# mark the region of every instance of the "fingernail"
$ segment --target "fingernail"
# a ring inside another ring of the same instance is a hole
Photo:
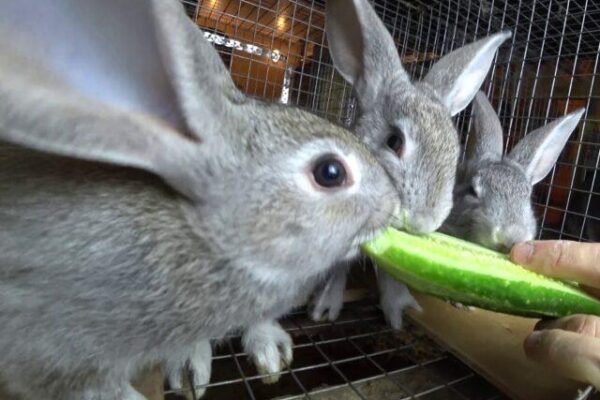
[[[527,264],[533,254],[534,248],[533,244],[530,242],[523,242],[525,243],[520,243],[514,246],[511,252],[511,257],[514,262],[522,264]]]

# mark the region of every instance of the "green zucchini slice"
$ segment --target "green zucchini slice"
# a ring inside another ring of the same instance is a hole
[[[600,315],[600,301],[596,299],[570,284],[536,274],[510,261],[508,256],[460,239],[439,233],[423,236],[416,236],[390,228],[386,232],[362,246],[363,251],[371,257],[379,267],[385,270],[396,279],[419,291],[449,300],[486,309],[509,314],[534,317],[546,316],[558,317],[579,313]]]

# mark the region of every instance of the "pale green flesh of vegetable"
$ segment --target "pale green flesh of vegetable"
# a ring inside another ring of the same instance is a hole
[[[574,286],[533,273],[510,261],[507,256],[466,241],[442,234],[436,233],[426,236],[415,236],[391,228],[377,238],[363,245],[363,251],[369,255],[379,267],[385,270],[398,280],[419,291],[446,299],[504,313],[527,316],[546,316],[557,317],[580,313],[600,315],[600,302]]]

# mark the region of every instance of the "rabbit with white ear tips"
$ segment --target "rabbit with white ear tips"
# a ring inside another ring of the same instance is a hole
[[[441,229],[450,234],[475,242],[492,249],[507,252],[516,243],[532,239],[536,232],[536,224],[531,202],[532,187],[548,174],[556,162],[569,137],[575,129],[585,110],[580,109],[556,120],[526,135],[507,155],[503,156],[503,134],[499,119],[484,93],[479,92],[474,100],[473,111],[474,133],[470,136],[465,161],[460,170],[455,195],[455,202],[450,216]]]
[[[357,255],[359,244],[385,228],[400,203],[389,177],[366,147],[346,130],[304,111],[250,99],[238,91],[218,55],[176,0],[55,0],[49,3],[32,0],[3,0],[0,9],[0,139],[17,146],[0,149],[0,379],[24,399],[79,400],[142,400],[142,396],[130,386],[130,379],[149,364],[164,362],[175,386],[180,375],[180,368],[189,361],[197,384],[205,384],[210,372],[210,346],[206,340],[243,327],[255,331],[305,300],[311,288],[333,264]]]
[[[450,212],[459,150],[458,134],[450,118],[465,108],[470,103],[486,76],[499,46],[511,36],[510,32],[498,33],[453,51],[436,62],[421,81],[412,82],[403,67],[393,39],[367,0],[328,0],[326,4],[326,31],[331,54],[336,68],[347,81],[352,84],[359,101],[360,109],[353,131],[370,149],[390,176],[401,199],[403,217],[397,222],[397,226],[417,234],[429,233],[439,228]],[[401,328],[402,310],[407,306],[417,306],[409,291],[382,271],[378,271],[381,302],[386,317],[394,328]],[[346,274],[337,270],[316,297],[312,317],[320,320],[326,313],[329,319],[335,319],[342,305]]]

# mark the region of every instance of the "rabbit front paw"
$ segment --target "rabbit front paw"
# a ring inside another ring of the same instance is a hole
[[[310,316],[313,321],[321,321],[325,319],[332,321],[337,319],[343,306],[343,299],[346,282],[346,272],[344,269],[343,273],[337,273],[330,277],[325,286],[315,295],[313,308],[310,313]]]
[[[383,270],[377,269],[377,279],[380,292],[380,304],[386,320],[394,330],[399,330],[402,328],[403,318],[403,313],[406,308],[412,308],[420,312],[422,309],[410,292],[407,286],[397,281]]]
[[[189,369],[191,376],[191,382],[197,398],[202,397],[206,390],[205,386],[209,383],[211,372],[211,364],[212,352],[211,345],[209,340],[202,340],[194,347],[188,357],[174,358],[168,361],[166,366],[167,374],[167,378],[170,388],[176,390],[180,390],[183,388],[184,378],[183,373]]]
[[[269,384],[279,381],[281,370],[290,364],[293,358],[292,349],[292,340],[289,334],[283,330],[281,326],[275,321],[264,321],[250,327],[244,334],[242,338],[243,347],[245,351],[253,361],[259,373],[268,375],[262,378],[263,383]]]
[[[398,330],[402,329],[403,319],[403,313],[406,308],[412,308],[421,311],[421,307],[406,288],[401,294],[386,292],[382,293],[380,302],[386,320],[394,330]]]

